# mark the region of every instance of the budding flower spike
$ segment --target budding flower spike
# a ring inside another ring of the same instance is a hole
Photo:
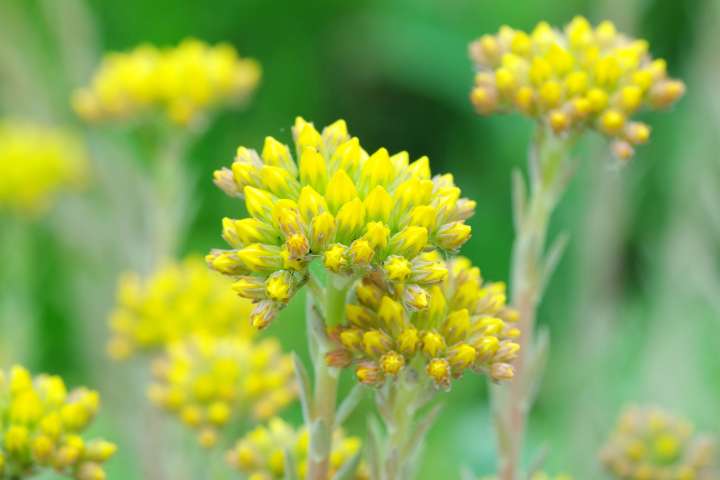
[[[34,377],[23,367],[15,366],[8,371],[0,370],[0,470],[0,479],[22,479],[50,471],[79,480],[103,480],[107,477],[102,466],[116,452],[116,445],[99,439],[86,440],[82,435],[94,418],[99,408],[100,400],[97,392],[82,387],[68,392],[62,379],[56,376],[42,375]]]
[[[86,180],[88,161],[86,152],[78,138],[63,130],[24,122],[4,120],[0,122],[0,191],[0,213],[6,212],[19,215],[36,215],[46,210],[61,191],[79,188]]]
[[[335,366],[356,365],[356,374],[359,381],[370,385],[381,385],[389,378],[395,378],[405,368],[420,365],[421,374],[426,375],[439,387],[448,388],[452,378],[458,378],[467,370],[484,373],[496,381],[512,378],[513,369],[510,363],[516,356],[519,345],[513,341],[521,333],[513,324],[517,319],[517,313],[506,305],[505,285],[501,283],[484,284],[479,271],[464,257],[455,257],[447,262],[448,275],[441,283],[432,286],[428,292],[417,290],[415,296],[404,294],[398,298],[378,275],[368,275],[354,288],[354,300],[347,305],[347,324],[333,329],[330,334],[341,345],[339,349],[328,353],[326,361]]]
[[[482,115],[516,111],[546,124],[558,135],[580,132],[587,128],[597,130],[611,140],[613,153],[622,160],[633,156],[635,145],[646,143],[650,136],[650,127],[644,123],[632,120],[633,115],[643,109],[657,110],[671,106],[685,93],[684,82],[667,77],[665,60],[651,58],[647,41],[632,38],[617,32],[612,22],[604,21],[594,28],[584,17],[576,17],[562,30],[555,29],[545,22],[541,22],[529,33],[503,26],[497,35],[485,35],[470,45],[470,56],[477,70],[471,101]]]
[[[128,52],[107,54],[95,73],[89,85],[76,91],[72,101],[76,113],[85,120],[92,122],[113,119],[126,119],[159,112],[173,123],[182,126],[188,125],[211,110],[227,105],[243,104],[256,88],[261,76],[261,70],[257,61],[239,57],[235,49],[229,44],[209,45],[197,39],[186,39],[177,46],[169,48],[159,48],[149,45],[142,45]]]
[[[193,334],[200,334],[216,336],[237,335],[249,338],[255,333],[248,323],[251,306],[250,301],[239,301],[230,289],[231,281],[216,272],[209,270],[202,258],[192,256],[180,262],[168,263],[144,280],[137,273],[126,273],[120,279],[117,290],[117,304],[110,316],[110,329],[113,335],[108,343],[108,352],[112,358],[119,360],[126,359],[138,352],[160,351],[167,345]]]
[[[411,162],[406,151],[391,155],[384,147],[369,155],[363,148],[358,139],[349,135],[345,122],[341,119],[318,132],[312,124],[298,117],[293,128],[295,162],[290,148],[271,137],[267,137],[261,153],[239,146],[233,166],[215,172],[215,183],[229,195],[244,199],[249,216],[241,219],[223,219],[223,237],[233,249],[212,251],[206,258],[211,267],[236,279],[233,289],[241,296],[258,303],[252,315],[253,326],[265,328],[306,281],[310,263],[316,259],[332,274],[354,279],[374,269],[389,278],[398,290],[408,295],[443,281],[447,272],[439,255],[431,255],[433,251],[454,252],[469,239],[471,229],[464,221],[474,213],[475,202],[463,198],[451,175],[431,176],[427,156]]]
[[[179,418],[184,424],[198,432],[198,441],[203,447],[210,448],[216,444],[223,428],[233,423],[251,420],[264,420],[274,415],[294,400],[297,393],[291,356],[282,353],[279,343],[274,339],[268,339],[257,342],[241,337],[217,337],[196,335],[168,347],[166,355],[153,362],[154,381],[148,392],[150,400],[156,405]]]
[[[279,418],[272,418],[266,426],[259,426],[242,438],[227,455],[228,462],[250,480],[283,480],[289,478],[305,478],[307,473],[309,436],[305,427],[297,430]],[[334,478],[337,473],[349,467],[356,456],[360,454],[361,446],[360,438],[354,437],[347,437],[339,430],[335,430],[333,448],[330,461],[329,478]],[[370,478],[365,466],[360,463],[350,475],[341,477],[354,480],[366,480]],[[287,472],[288,467],[293,468],[294,472]]]
[[[692,425],[685,420],[673,416],[657,408],[646,408],[632,407],[623,413],[611,437],[601,453],[601,459],[607,472],[617,479],[622,480],[646,479],[701,480],[713,480],[720,477],[720,467],[715,439],[695,433]]]

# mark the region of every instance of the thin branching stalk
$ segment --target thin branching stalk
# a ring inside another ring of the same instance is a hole
[[[545,127],[538,125],[529,150],[529,173],[530,187],[528,193],[520,176],[516,175],[514,198],[514,208],[516,235],[513,247],[511,277],[512,301],[519,314],[519,325],[522,335],[519,340],[521,348],[515,364],[515,377],[509,385],[504,386],[494,385],[492,389],[493,397],[493,406],[500,459],[500,479],[505,480],[518,480],[521,476],[522,455],[528,414],[541,378],[547,352],[547,336],[535,334],[536,313],[545,285],[562,253],[565,241],[563,236],[546,252],[546,243],[549,220],[573,173],[575,164],[570,156],[570,151],[575,141],[575,136],[560,138],[554,135]]]
[[[307,480],[328,480],[330,454],[332,450],[332,438],[335,428],[339,369],[327,365],[325,356],[332,348],[326,332],[327,326],[342,323],[346,300],[351,281],[331,274],[327,277],[324,287],[318,289],[318,282],[311,280],[314,287],[308,290],[306,319],[308,330],[309,349],[314,369],[314,386],[312,403],[310,407],[310,441]],[[324,298],[316,298],[319,292]]]

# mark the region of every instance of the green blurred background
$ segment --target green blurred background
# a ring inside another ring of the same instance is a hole
[[[720,69],[719,0],[568,0],[560,1],[424,0],[288,1],[0,0],[0,112],[4,115],[70,125],[85,133],[93,158],[93,178],[85,193],[67,198],[34,227],[22,244],[4,235],[3,254],[13,259],[21,247],[29,251],[34,322],[30,368],[62,374],[71,385],[87,384],[101,389],[106,404],[94,430],[119,442],[121,451],[109,465],[109,479],[145,478],[142,457],[171,460],[193,441],[171,427],[173,444],[155,445],[144,443],[142,366],[114,365],[105,358],[106,316],[112,306],[116,275],[122,270],[148,268],[144,239],[148,196],[147,165],[137,160],[137,147],[126,130],[111,126],[89,129],[73,118],[67,99],[73,88],[86,82],[103,51],[128,49],[144,41],[169,46],[191,35],[210,42],[228,41],[263,65],[263,80],[255,97],[246,110],[222,112],[192,149],[187,159],[197,184],[191,201],[196,216],[181,250],[202,253],[220,244],[220,218],[239,215],[240,203],[226,198],[211,182],[212,170],[230,163],[238,144],[259,148],[267,134],[289,142],[289,128],[297,114],[322,125],[342,117],[367,149],[408,150],[413,158],[428,154],[434,172],[451,172],[466,196],[478,200],[472,239],[463,251],[493,280],[506,280],[513,234],[510,213],[510,171],[524,164],[531,123],[518,117],[477,117],[467,99],[473,73],[466,54],[468,42],[505,24],[529,30],[540,20],[562,25],[580,13],[595,23],[608,17],[622,30],[649,39],[653,55],[668,59],[670,73],[687,81],[688,94],[672,112],[646,116],[654,136],[625,170],[611,168],[604,140],[588,135],[577,149],[583,163],[552,223],[553,235],[567,230],[572,240],[543,301],[539,322],[549,327],[552,339],[550,364],[531,421],[528,461],[545,454],[548,471],[567,471],[579,479],[603,478],[595,457],[621,407],[630,403],[654,404],[688,416],[704,431],[720,430],[720,235]],[[445,396],[446,408],[431,433],[422,459],[421,480],[458,478],[463,467],[480,475],[494,471],[494,449],[485,381],[468,375]],[[297,299],[270,331],[304,356],[302,297]],[[370,401],[352,417],[348,429],[362,434]],[[4,289],[15,282],[0,269]],[[299,422],[298,408],[286,416]],[[188,478],[211,478],[210,472]]]

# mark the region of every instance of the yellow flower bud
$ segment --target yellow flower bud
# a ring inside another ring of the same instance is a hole
[[[348,268],[348,263],[346,257],[346,247],[339,244],[336,244],[329,247],[326,251],[324,257],[324,263],[325,267],[332,272],[336,273],[340,273]]]
[[[291,273],[287,271],[277,271],[268,278],[265,283],[265,293],[269,299],[280,302],[287,302],[291,297],[294,286],[293,278]]]
[[[371,330],[364,333],[363,338],[363,343],[366,353],[371,356],[378,357],[390,350],[392,343],[391,338],[381,330]]]
[[[408,226],[390,238],[389,248],[391,252],[401,255],[407,258],[412,258],[418,255],[424,249],[427,244],[428,238],[428,232],[426,228],[414,226]]]
[[[325,193],[328,180],[328,174],[326,161],[322,155],[313,148],[305,148],[302,152],[299,163],[299,171],[300,179],[303,184],[311,187],[319,193]]]
[[[392,375],[397,375],[404,366],[405,364],[405,360],[403,356],[396,352],[391,351],[384,354],[380,359],[379,363],[381,368],[385,374]]]
[[[439,334],[435,332],[430,331],[425,333],[422,337],[422,350],[424,354],[430,357],[435,357],[444,351],[445,347],[445,341],[443,337]]]
[[[402,282],[409,278],[412,272],[412,265],[406,258],[394,255],[387,258],[383,266],[385,272],[390,280],[397,282]]]
[[[608,135],[615,135],[620,132],[623,127],[625,123],[625,118],[622,113],[615,110],[606,110],[601,116],[599,120],[599,125],[602,131]]]
[[[447,360],[438,358],[433,358],[427,365],[426,370],[429,376],[434,380],[436,384],[444,388],[449,387],[450,377],[450,366]]]
[[[474,348],[467,344],[460,344],[450,348],[448,351],[448,359],[451,369],[456,372],[461,372],[472,365],[476,357],[476,352]]]

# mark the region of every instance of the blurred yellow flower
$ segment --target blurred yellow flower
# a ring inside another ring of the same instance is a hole
[[[92,421],[98,411],[100,400],[97,392],[83,388],[68,392],[62,379],[56,376],[42,375],[34,377],[23,367],[14,366],[8,372],[0,370],[0,470],[0,478],[15,479],[28,478],[46,469],[80,480],[104,480],[106,476],[102,466],[116,451],[116,445],[100,439],[87,440],[80,436]]]
[[[49,207],[57,194],[65,189],[76,188],[83,183],[86,177],[88,161],[85,150],[78,138],[63,130],[29,123],[8,121],[0,121],[0,212],[5,211],[23,214],[35,214]]]
[[[634,407],[626,410],[619,420],[615,430],[601,453],[601,459],[607,471],[616,478],[622,480],[650,480],[659,479],[688,480],[714,480],[720,475],[715,439],[696,434],[692,425],[684,419],[675,417],[657,408],[644,408]]]
[[[267,137],[261,154],[240,146],[233,166],[215,172],[215,183],[230,196],[244,198],[249,216],[240,220],[223,219],[223,236],[233,249],[212,251],[206,258],[214,269],[236,278],[234,289],[241,296],[255,300],[258,304],[252,315],[252,323],[259,328],[267,326],[277,313],[306,281],[310,262],[319,258],[327,271],[354,279],[371,270],[383,271],[397,285],[414,291],[443,280],[447,272],[438,256],[428,255],[432,250],[455,251],[470,238],[470,227],[464,221],[474,213],[475,202],[463,198],[451,175],[431,176],[428,158],[423,157],[411,163],[406,151],[392,155],[382,147],[370,156],[362,147],[358,139],[349,135],[345,122],[340,120],[318,132],[312,124],[298,117],[293,128],[297,163],[293,158],[290,148],[271,137]]]
[[[227,455],[229,463],[251,480],[281,480],[289,477],[285,475],[286,455],[296,471],[292,478],[306,478],[309,436],[305,428],[296,430],[279,418],[272,418],[266,426],[259,426],[242,438]],[[356,455],[360,453],[361,441],[356,437],[346,437],[337,429],[334,434],[332,451],[330,458],[329,478],[331,478]],[[364,480],[369,478],[366,467],[361,463],[354,475],[348,478]]]
[[[159,48],[149,45],[142,45],[128,52],[107,54],[94,75],[90,85],[75,92],[72,101],[75,111],[86,120],[124,119],[157,112],[163,114],[175,124],[186,125],[216,108],[231,104],[240,104],[247,100],[259,83],[261,72],[259,64],[251,59],[240,58],[234,48],[227,44],[209,45],[197,39],[186,39],[175,48]]]
[[[684,83],[667,77],[665,60],[651,58],[647,42],[618,33],[612,22],[604,21],[594,28],[584,17],[575,17],[561,32],[542,21],[529,33],[503,26],[497,35],[485,35],[470,45],[470,55],[476,66],[477,72],[471,99],[479,113],[487,115],[497,112],[517,111],[545,123],[558,134],[592,128],[612,139],[612,149],[619,158],[628,158],[634,154],[633,145],[648,142],[651,127],[641,122],[631,121],[632,115],[643,108],[656,109],[670,106],[685,93]]]
[[[405,366],[419,365],[415,358],[421,358],[422,370],[440,387],[448,387],[452,378],[458,378],[468,369],[486,374],[496,381],[512,378],[513,370],[510,364],[519,350],[519,345],[513,341],[521,332],[513,326],[518,314],[506,305],[505,285],[501,283],[484,283],[479,270],[463,257],[455,257],[447,263],[448,277],[439,284],[431,287],[428,293],[416,291],[419,298],[408,296],[407,291],[399,296],[377,275],[368,275],[354,287],[354,299],[347,305],[346,314],[348,324],[331,330],[331,335],[343,347],[327,354],[327,360],[331,365],[342,367],[357,363],[356,373],[359,381],[368,384],[381,384],[388,376],[397,376]]]
[[[239,301],[230,288],[231,281],[208,269],[204,261],[198,257],[190,257],[181,262],[167,264],[145,280],[136,273],[128,273],[121,277],[117,291],[117,304],[110,317],[111,338],[108,344],[108,351],[113,358],[124,359],[139,351],[157,350],[174,341],[182,339],[191,334],[198,333],[218,336],[231,334],[250,337],[255,331],[249,323],[250,302],[245,300]]]
[[[216,445],[220,430],[228,424],[250,418],[257,420],[267,419],[294,400],[297,393],[291,356],[282,353],[280,345],[274,338],[256,342],[244,337],[216,337],[197,335],[168,347],[167,354],[153,362],[153,371],[155,379],[148,392],[150,399],[153,403],[176,416],[185,424],[198,431],[198,441],[204,448]]]

